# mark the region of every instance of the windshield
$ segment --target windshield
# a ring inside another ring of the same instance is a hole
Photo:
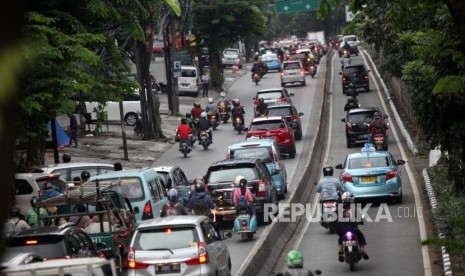
[[[5,240],[5,246],[7,247],[7,251],[15,253],[33,252],[39,255],[44,258],[50,259],[51,258],[61,258],[67,256],[66,247],[63,240],[63,236],[59,235],[49,235],[45,236],[40,236],[18,237],[11,237]],[[32,244],[34,245],[25,245],[28,243]]]
[[[245,177],[248,181],[257,179],[258,177],[255,172],[254,168],[246,167],[236,168],[232,168],[218,167],[220,168],[215,168],[216,170],[210,172],[208,183],[232,182],[234,182],[234,181],[238,175],[241,175]]]
[[[99,180],[99,184],[101,189],[106,186],[113,184],[112,190],[116,191],[124,195],[131,201],[138,201],[144,199],[144,193],[141,179],[137,177],[127,177],[125,178],[117,178],[111,179]],[[96,180],[92,181],[92,185],[95,185],[95,181]]]
[[[253,122],[253,123],[250,128],[252,130],[271,130],[275,129],[282,128],[285,126],[283,122],[280,120],[270,120],[266,121],[261,121]]]
[[[381,167],[387,167],[390,165],[389,162],[389,158],[386,156],[378,156],[376,157],[370,157],[354,158],[350,159],[349,164],[349,169],[374,168]]]
[[[365,71],[363,67],[361,66],[355,66],[353,67],[348,67],[344,68],[344,74],[359,74],[364,72]]]
[[[282,92],[280,91],[276,91],[274,92],[270,92],[258,93],[257,98],[260,99],[262,98],[266,100],[271,99],[279,99],[284,96],[282,96]]]
[[[272,151],[271,147],[246,147],[248,148],[243,148],[232,150],[231,150],[230,154],[230,158],[232,159],[247,158],[259,158],[263,160],[266,163],[272,162]]]
[[[283,70],[289,70],[300,69],[300,64],[296,62],[292,62],[294,63],[285,63],[283,68],[285,69]]]
[[[365,113],[359,113],[349,114],[348,117],[348,122],[353,123],[370,123],[374,115],[374,112],[367,112]]]
[[[238,55],[238,52],[233,50],[225,50],[224,53],[226,55]]]
[[[196,231],[194,226],[190,227],[178,227],[162,228],[148,229],[140,230],[135,237],[133,246],[135,250],[147,250],[167,249],[172,250],[184,248],[195,247],[199,243],[199,238]]]
[[[182,69],[181,72],[181,76],[184,77],[191,77],[195,78],[196,76],[196,70],[194,69]]]
[[[280,115],[284,116],[288,116],[292,115],[291,109],[290,107],[287,107],[283,108],[271,108],[267,109],[267,115],[270,116],[276,116]]]

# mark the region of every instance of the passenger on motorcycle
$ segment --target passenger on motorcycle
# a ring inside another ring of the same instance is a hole
[[[370,131],[372,144],[374,142],[373,140],[375,135],[377,134],[381,134],[383,135],[385,139],[385,143],[387,143],[387,135],[386,137],[387,130],[387,126],[381,114],[381,112],[377,111],[376,111],[372,120],[370,123]]]
[[[323,173],[324,177],[320,180],[317,186],[317,192],[321,194],[321,198],[320,202],[323,202],[327,200],[332,200],[339,201],[339,193],[341,193],[342,194],[345,190],[338,178],[333,177],[333,173],[334,171],[333,167],[329,166],[323,168]]]
[[[355,97],[351,96],[349,96],[346,103],[344,107],[344,111],[348,111],[352,109],[357,108],[359,107],[358,102],[358,101]]]
[[[256,107],[256,117],[263,116],[266,114],[266,109],[267,111],[268,104],[265,103],[263,98],[259,98],[258,101],[258,103]]]
[[[358,227],[358,224],[362,223],[361,218],[358,218],[357,215],[352,213],[357,211],[357,207],[355,210],[352,210],[351,206],[354,202],[354,195],[350,192],[345,192],[341,197],[341,201],[343,205],[343,217],[346,219],[343,221],[339,220],[338,241],[338,248],[339,250],[338,254],[338,258],[340,262],[344,262],[343,241],[343,235],[349,231],[356,235],[358,241],[359,247],[362,252],[362,258],[368,261],[369,257],[365,250],[366,242],[365,237]]]
[[[240,101],[238,99],[234,99],[233,101],[233,105],[232,112],[231,110],[233,120],[232,121],[233,126],[235,126],[235,119],[236,117],[240,117],[241,120],[244,125],[244,116],[245,112],[244,108],[240,105]]]
[[[201,107],[200,103],[197,100],[195,103],[194,101],[194,106],[191,111],[192,118],[193,120],[197,120],[199,119],[201,114],[204,110]]]
[[[237,176],[234,183],[235,183],[236,188],[234,191],[233,198],[233,202],[236,207],[236,216],[237,216],[242,212],[240,211],[246,210],[251,217],[254,215],[253,201],[253,197],[252,194],[248,188],[247,190],[247,181],[243,176],[239,175],[240,176]]]
[[[190,198],[189,203],[188,205],[190,210],[192,210],[193,214],[196,215],[202,215],[209,216],[212,220],[213,218],[211,210],[215,208],[213,201],[211,197],[205,190],[205,185],[203,182],[199,182],[195,184],[195,192],[191,199]]]
[[[212,131],[210,130],[211,126],[211,124],[207,117],[207,113],[206,112],[202,112],[199,120],[197,124],[198,129],[197,133],[197,137],[199,142],[199,146],[201,143],[201,133],[202,131],[206,131],[208,138],[209,142],[212,143],[213,143],[212,138]]]
[[[314,275],[311,270],[310,270],[303,268],[303,257],[301,253],[299,251],[295,250],[291,250],[287,255],[286,257],[286,261],[288,269],[283,273],[285,274],[279,274],[277,275],[290,276],[312,276]]]
[[[187,120],[184,118],[182,118],[181,121],[176,130],[176,133],[180,142],[181,141],[185,140],[189,142],[188,143],[189,147],[192,147],[192,142],[190,136],[192,130],[187,124]]]
[[[164,217],[182,215],[189,215],[188,211],[182,204],[178,202],[178,194],[176,189],[173,188],[168,191],[167,195],[169,202],[165,204],[162,208],[160,217]]]
[[[220,94],[220,97],[217,102],[217,106],[218,110],[223,111],[223,108],[225,112],[230,112],[231,110],[230,104],[231,106],[230,100],[226,98],[226,94],[223,90]]]

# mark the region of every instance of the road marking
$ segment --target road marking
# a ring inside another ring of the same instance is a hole
[[[423,208],[421,201],[417,184],[411,169],[408,162],[405,167],[411,184],[414,195],[415,205],[418,208]],[[424,270],[425,275],[428,276],[432,275],[430,258],[428,248],[427,246],[422,246],[422,251]],[[423,216],[416,216],[418,221],[420,233],[421,240],[427,239],[425,222]],[[389,112],[387,108],[382,97],[380,88],[375,80],[375,85],[377,89],[377,93],[383,107],[386,113]],[[407,160],[408,156],[406,154],[402,143],[397,143],[401,153],[402,159]],[[399,137],[395,128],[393,126],[391,129],[396,139],[396,141],[400,141]],[[362,51],[362,57],[365,63],[370,67]],[[373,80],[375,75],[371,72],[369,72]],[[376,68],[373,69],[377,70]]]

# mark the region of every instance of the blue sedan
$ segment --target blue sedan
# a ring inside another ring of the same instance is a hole
[[[271,70],[279,70],[280,68],[280,63],[278,58],[276,54],[269,54],[265,55],[262,55],[262,60],[267,64],[269,72]]]
[[[352,153],[347,156],[343,164],[336,165],[336,168],[342,170],[340,176],[341,181],[347,191],[352,192],[356,199],[379,198],[393,198],[397,203],[402,203],[402,184],[401,173],[398,166],[405,164],[405,160],[396,160],[389,151],[376,151],[371,144],[366,144],[360,153]]]

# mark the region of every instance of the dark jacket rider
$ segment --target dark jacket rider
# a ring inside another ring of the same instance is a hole
[[[202,112],[199,120],[197,124],[198,130],[199,130],[197,133],[199,144],[201,143],[200,140],[200,135],[202,131],[206,131],[210,142],[212,142],[212,132],[210,131],[211,125],[210,120],[208,120],[206,112]]]
[[[241,119],[243,125],[244,123],[244,117],[245,111],[243,107],[241,105],[240,107],[240,102],[238,99],[234,99],[233,102],[233,109],[231,110],[232,118],[233,118],[232,123],[234,127],[235,125],[235,118],[238,117]]]

